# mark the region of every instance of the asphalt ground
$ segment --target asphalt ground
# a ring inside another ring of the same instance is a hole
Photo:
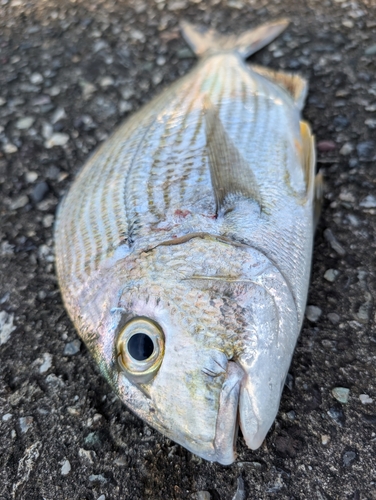
[[[0,499],[54,500],[165,499],[236,500],[253,499],[376,500],[376,392],[375,273],[376,195],[376,6],[372,0],[290,0],[143,1],[53,0],[40,1],[4,0],[0,2],[0,342]],[[291,25],[281,37],[250,60],[272,68],[299,72],[310,80],[310,90],[303,116],[311,123],[318,143],[318,164],[326,180],[322,215],[316,235],[308,310],[282,398],[279,414],[262,447],[254,452],[246,448],[241,436],[238,440],[238,459],[228,468],[199,459],[144,424],[115,397],[77,335],[63,307],[55,274],[53,250],[53,225],[57,205],[89,154],[129,115],[195,65],[195,59],[178,32],[180,18],[215,27],[222,32],[238,32],[282,16],[291,18]]]

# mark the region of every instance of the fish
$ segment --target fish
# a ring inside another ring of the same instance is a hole
[[[229,466],[236,458],[236,446],[239,427],[248,449],[258,449],[277,416],[281,395],[303,319],[310,277],[314,233],[322,189],[322,178],[315,173],[315,142],[309,125],[301,116],[309,83],[301,76],[246,63],[246,59],[276,38],[288,25],[287,19],[279,19],[238,35],[226,35],[183,22],[181,33],[199,60],[196,66],[125,121],[87,161],[60,204],[55,229],[56,270],[64,304],[77,330],[113,390],[127,407],[152,427],[191,452],[207,460]]]

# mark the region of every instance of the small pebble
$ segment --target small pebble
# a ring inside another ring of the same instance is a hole
[[[375,196],[370,194],[371,195],[366,196],[360,203],[359,205],[360,207],[369,208],[376,208],[376,198]]]
[[[324,237],[328,242],[334,251],[335,250],[340,256],[344,256],[346,255],[346,251],[345,250],[339,242],[338,242],[333,233],[329,228],[328,228],[324,230]]]
[[[64,348],[63,355],[66,356],[72,356],[76,354],[80,351],[81,341],[77,339],[73,341],[66,344]]]
[[[348,403],[349,392],[350,392],[348,388],[338,387],[336,387],[331,390],[333,397],[341,403],[345,404]]]
[[[354,22],[351,20],[347,19],[342,21],[342,25],[348,28],[353,28],[354,26]]]
[[[330,440],[330,436],[328,435],[322,435],[321,437],[321,441],[322,445],[326,446],[329,442]]]
[[[285,386],[288,387],[290,391],[292,391],[294,387],[294,378],[292,374],[290,373],[288,373],[285,380]]]
[[[93,94],[97,90],[95,86],[89,82],[85,81],[86,80],[81,80],[80,83],[83,95],[83,99],[86,100],[90,99],[90,98]]]
[[[342,155],[346,156],[350,154],[354,149],[354,147],[349,143],[345,143],[341,148],[339,152]]]
[[[360,142],[356,147],[359,158],[360,157],[364,159],[371,159],[375,150],[375,142],[373,141],[363,141],[365,142]]]
[[[14,144],[10,143],[5,143],[3,147],[3,151],[8,154],[12,154],[18,151],[18,149]]]
[[[343,460],[343,465],[346,467],[350,466],[352,463],[357,457],[357,456],[356,452],[352,450],[349,450],[344,453],[342,458]]]
[[[64,382],[58,377],[53,373],[51,373],[46,377],[45,382],[53,388],[62,387],[64,387]]]
[[[174,0],[168,3],[168,10],[172,11],[185,9],[187,6],[187,2],[184,0]]]
[[[330,321],[334,324],[338,324],[340,320],[340,316],[338,314],[334,313],[329,313],[327,316]]]
[[[22,433],[27,433],[27,432],[31,427],[33,424],[34,419],[30,416],[25,416],[27,417],[22,417],[19,419],[19,423],[20,427]]]
[[[43,227],[48,228],[52,226],[54,222],[54,216],[53,214],[49,214],[45,216],[44,216],[42,221]]]
[[[156,64],[159,66],[163,66],[166,62],[166,58],[163,56],[158,56],[156,60]]]
[[[71,470],[71,465],[69,461],[69,460],[66,459],[63,463],[61,469],[61,475],[65,475],[64,476],[68,475]]]
[[[27,171],[25,175],[26,182],[30,183],[34,183],[37,179],[38,177],[38,173],[33,171]]]
[[[313,322],[317,322],[321,315],[322,315],[322,311],[319,307],[312,305],[308,305],[306,309],[306,316],[309,321]]]
[[[5,311],[0,311],[0,345],[2,345],[6,343],[9,339],[11,334],[16,328],[16,327],[13,323],[14,318],[14,314],[12,313],[8,313]]]
[[[39,73],[33,73],[30,78],[30,82],[34,85],[37,85],[42,83],[43,81],[43,76]]]
[[[187,47],[184,47],[176,51],[176,57],[179,59],[189,59],[194,57],[194,54],[191,49]]]
[[[122,99],[119,104],[119,112],[122,114],[130,111],[133,109],[133,105],[129,102],[127,101],[123,101]]]
[[[5,413],[2,417],[2,419],[5,423],[6,422],[12,419],[13,415],[14,414],[8,413],[6,415]]]
[[[351,192],[344,190],[346,191],[342,191],[339,195],[339,199],[342,201],[344,201],[350,203],[355,203],[356,200],[354,196]]]
[[[29,199],[27,195],[21,195],[21,196],[12,201],[10,205],[10,210],[16,210],[25,206],[29,203]]]
[[[53,132],[53,128],[51,124],[46,122],[44,122],[42,126],[42,136],[46,139],[50,139],[51,137]]]
[[[110,86],[113,86],[115,82],[113,78],[109,76],[104,76],[106,77],[101,78],[99,82],[99,84],[102,88],[106,88]]]
[[[96,432],[91,432],[85,437],[84,441],[87,446],[92,446],[101,444],[100,443],[100,438],[98,433]]]
[[[372,45],[368,47],[367,48],[365,51],[365,55],[376,55],[376,44],[374,45]]]
[[[53,114],[51,118],[51,123],[54,124],[65,118],[66,118],[66,114],[64,108],[57,108]]]
[[[51,96],[54,97],[60,94],[61,90],[60,87],[56,86],[54,86],[50,88],[45,91]]]
[[[339,408],[331,407],[327,412],[327,413],[336,423],[342,427],[344,425],[345,421],[345,416],[342,410]]]
[[[352,226],[357,227],[360,225],[360,221],[355,215],[351,214],[347,214],[347,217],[349,221]]]
[[[89,476],[89,481],[92,482],[99,482],[103,484],[107,483],[107,479],[101,474],[95,475],[94,474]]]
[[[361,394],[359,397],[359,398],[363,405],[364,404],[369,404],[373,403],[373,400],[369,395],[365,394]]]
[[[44,353],[43,356],[43,362],[41,366],[39,368],[39,373],[43,374],[45,373],[51,368],[52,364],[52,358],[51,354],[47,353]]]
[[[44,144],[47,149],[50,149],[56,146],[63,146],[69,141],[69,137],[67,134],[61,133],[55,133],[51,135],[51,136]]]
[[[105,500],[105,498],[106,498],[104,494],[102,494],[101,496],[100,494],[100,498],[99,496],[97,500]]]
[[[120,457],[116,459],[115,458],[114,463],[118,466],[127,466],[128,464],[128,459],[127,461],[126,457]]]
[[[195,495],[195,499],[198,500],[211,500],[211,496],[209,492],[207,491],[198,491]]]
[[[16,122],[15,127],[20,130],[25,130],[30,128],[33,124],[35,120],[33,117],[25,117],[20,119]]]
[[[369,118],[371,119],[366,119],[364,123],[370,128],[372,129],[376,129],[376,119],[375,119]]]
[[[36,184],[33,189],[31,193],[31,197],[34,202],[38,203],[43,200],[49,191],[49,187],[47,183],[45,181],[41,181]]]
[[[317,147],[318,151],[323,152],[328,152],[333,151],[337,149],[337,145],[332,141],[328,140],[322,140],[324,141],[320,141],[317,143]]]
[[[94,462],[93,457],[94,459],[95,454],[96,453],[90,450],[86,450],[82,448],[80,448],[78,452],[78,455],[81,460],[90,464],[93,464]]]
[[[72,407],[67,407],[67,411],[70,415],[75,416],[79,416],[81,412],[80,411],[78,408]]]
[[[334,282],[338,276],[340,274],[338,270],[333,269],[329,269],[325,272],[324,277],[325,279],[330,282]]]

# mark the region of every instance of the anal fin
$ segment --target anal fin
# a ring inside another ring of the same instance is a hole
[[[318,173],[315,178],[314,201],[314,226],[316,229],[321,213],[323,196],[324,186],[323,176],[321,172],[318,172]]]
[[[308,91],[308,83],[306,79],[297,74],[292,74],[285,72],[279,71],[275,71],[271,69],[262,67],[263,66],[251,65],[252,70],[264,77],[279,85],[291,95],[295,102],[295,103],[300,111],[304,106],[305,99]]]
[[[314,207],[314,211],[313,215],[314,219],[314,226],[316,227],[320,216],[323,196],[323,178],[322,173],[315,174],[316,162],[315,141],[308,123],[301,121],[300,124],[300,128],[302,140],[302,148],[301,152],[302,162],[307,188],[307,197],[313,201]]]
[[[301,164],[303,169],[306,185],[306,190],[308,198],[313,198],[314,194],[314,184],[315,172],[316,160],[315,145],[314,136],[312,135],[310,127],[307,122],[301,121],[300,120],[301,145],[300,153],[301,159]]]
[[[242,156],[237,148],[232,141],[225,129],[217,112],[208,97],[204,102],[206,129],[206,136],[211,178],[217,206],[217,213],[236,197],[243,197],[253,200],[262,206],[261,197],[255,176],[250,166]]]

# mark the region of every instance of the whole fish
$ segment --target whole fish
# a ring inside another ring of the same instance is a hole
[[[114,390],[130,409],[160,432],[205,459],[230,465],[235,459],[235,444],[239,424],[248,448],[259,448],[274,420],[304,313],[310,274],[315,212],[321,180],[315,178],[314,140],[309,127],[300,117],[308,86],[302,77],[243,63],[246,58],[273,40],[289,23],[281,19],[237,36],[218,35],[214,30],[203,31],[185,22],[182,26],[183,35],[200,60],[199,65],[126,121],[88,160],[61,205],[56,224],[56,256],[58,276],[65,305],[77,329]]]

